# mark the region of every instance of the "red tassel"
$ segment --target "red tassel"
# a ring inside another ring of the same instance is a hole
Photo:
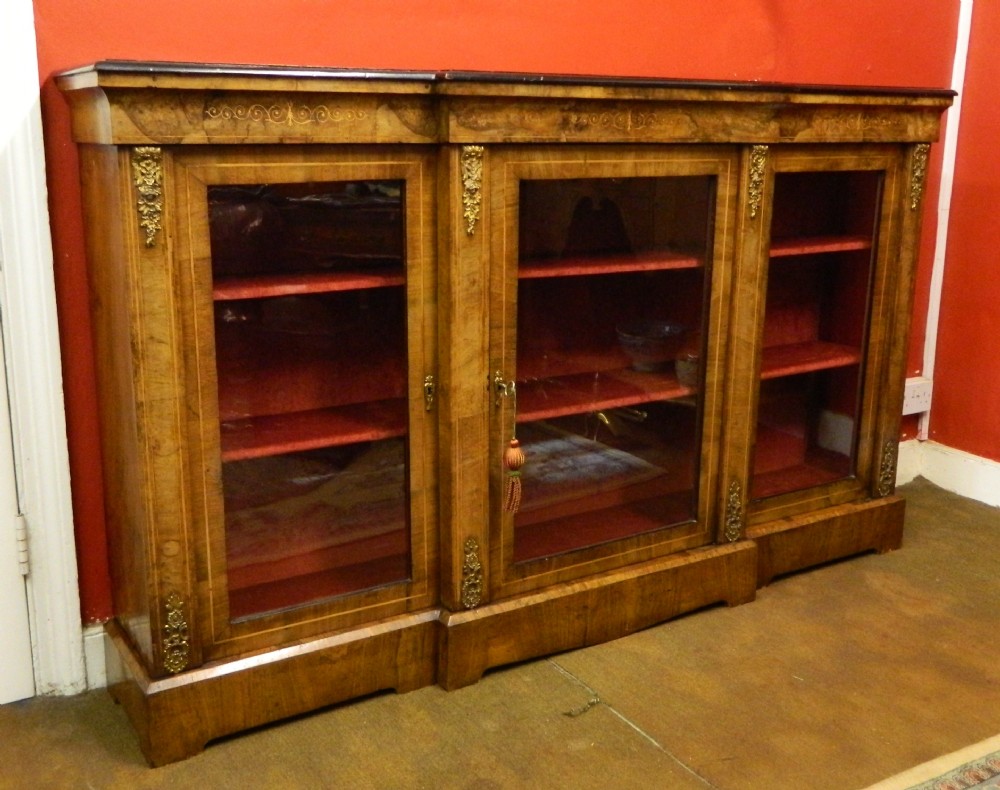
[[[525,456],[518,439],[511,439],[509,445],[504,451],[503,460],[504,467],[507,471],[507,479],[504,500],[504,511],[512,513],[516,513],[521,505],[522,487],[520,476],[520,470],[525,461]]]

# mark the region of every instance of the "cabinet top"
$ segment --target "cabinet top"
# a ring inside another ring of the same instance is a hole
[[[949,100],[956,95],[953,90],[934,88],[843,86],[836,85],[676,79],[669,78],[452,70],[434,71],[367,69],[152,61],[108,60],[61,72],[56,78],[63,90],[100,86],[136,87],[158,85],[162,87],[198,87],[209,85],[224,87],[224,83],[247,83],[247,87],[294,83],[304,90],[314,89],[317,82],[350,82],[359,90],[367,82],[372,90],[382,90],[393,83],[424,92],[441,91],[460,86],[470,90],[495,86],[553,88],[641,89],[647,91],[719,91],[727,93],[762,93],[794,95],[893,96],[910,100],[922,97]]]
[[[55,80],[73,107],[75,140],[112,144],[292,142],[710,142],[929,141],[937,138],[939,114],[950,105],[956,93],[947,89],[844,86],[600,76],[456,71],[406,71],[110,60],[60,73]]]

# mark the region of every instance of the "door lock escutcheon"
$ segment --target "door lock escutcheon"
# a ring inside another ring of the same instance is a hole
[[[493,388],[495,396],[495,406],[499,406],[502,399],[507,397],[516,398],[516,384],[514,380],[505,380],[501,370],[496,370],[493,379]]]
[[[424,380],[423,386],[425,405],[425,411],[431,411],[432,409],[436,391],[436,387],[435,380],[433,375],[428,374]]]

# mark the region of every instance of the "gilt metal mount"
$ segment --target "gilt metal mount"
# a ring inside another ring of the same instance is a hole
[[[926,180],[927,168],[930,146],[924,142],[914,147],[911,165],[910,204],[911,210],[915,210],[921,202]]]
[[[739,540],[743,532],[744,510],[742,488],[739,482],[734,480],[729,487],[725,514],[724,535],[728,541],[733,542]]]
[[[877,492],[881,496],[887,496],[893,492],[895,486],[896,476],[897,452],[897,444],[890,440],[885,442],[883,448]]]
[[[163,643],[163,666],[170,674],[175,674],[184,670],[188,666],[189,652],[189,628],[184,610],[184,603],[178,592],[171,592],[165,600],[166,619],[163,629],[164,634]]]
[[[140,227],[145,233],[145,247],[155,247],[157,234],[162,230],[163,190],[162,149],[155,146],[138,146],[133,149],[131,159],[133,180],[138,193],[137,206]]]
[[[480,217],[482,198],[482,182],[484,145],[467,145],[462,147],[461,156],[461,174],[463,190],[463,215],[466,222],[466,234],[472,237]]]
[[[751,147],[750,162],[750,168],[748,188],[748,196],[751,218],[756,218],[759,211],[763,195],[764,181],[764,175],[768,152],[768,145],[755,145]]]
[[[464,558],[462,571],[461,594],[461,603],[467,609],[475,608],[481,603],[483,590],[483,575],[478,542],[475,537],[468,537],[464,544]]]

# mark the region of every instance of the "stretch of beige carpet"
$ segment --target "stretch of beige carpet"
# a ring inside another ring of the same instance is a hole
[[[477,685],[449,693],[434,686],[404,695],[378,695],[211,744],[202,755],[158,769],[147,769],[125,716],[102,690],[71,698],[40,698],[0,707],[0,787],[5,788],[557,788],[620,788],[849,790],[864,787],[922,763],[1000,733],[1000,579],[995,558],[1000,535],[1000,512],[918,481],[901,489],[908,499],[904,548],[886,555],[866,555],[781,579],[759,592],[756,602],[733,608],[715,607],[611,643],[491,672]]]

